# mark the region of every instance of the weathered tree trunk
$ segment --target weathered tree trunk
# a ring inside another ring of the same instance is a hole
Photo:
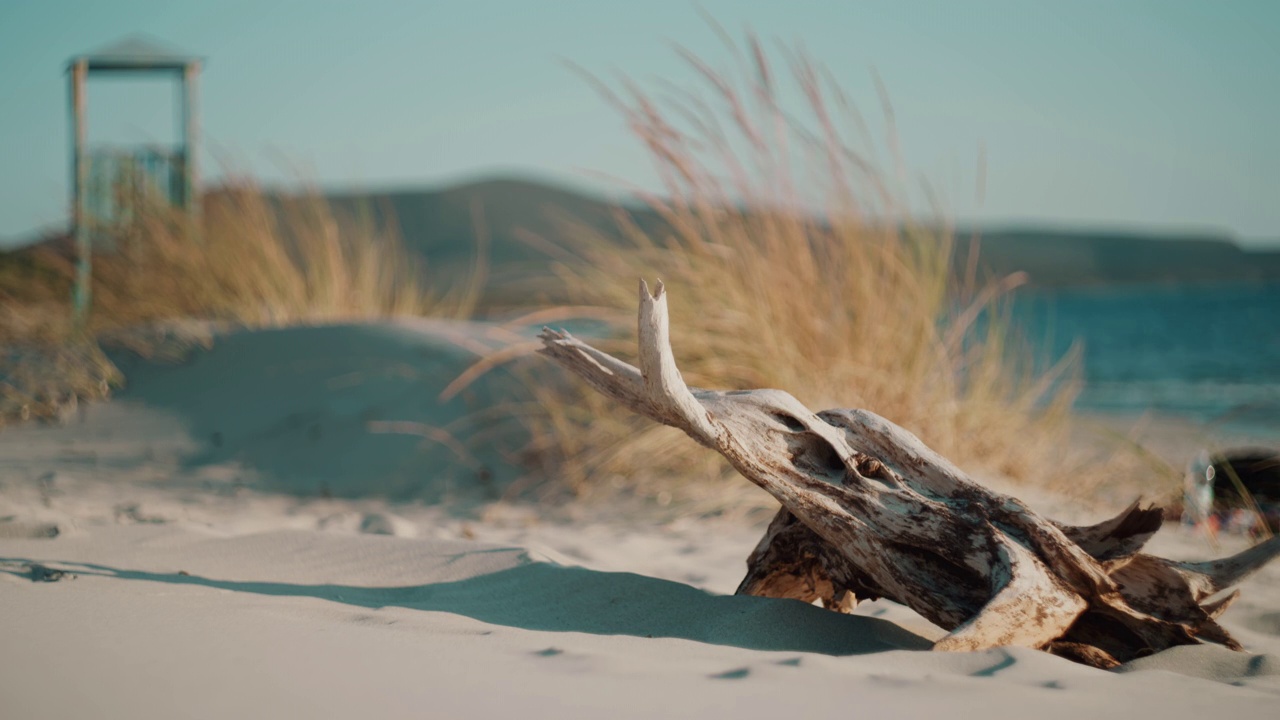
[[[1236,557],[1214,563],[1177,563],[1137,552],[1160,525],[1160,510],[1135,504],[1115,518],[1093,527],[1067,527],[1042,517],[1015,498],[982,487],[901,427],[861,409],[812,412],[787,393],[776,390],[720,392],[689,388],[680,377],[670,344],[666,299],[661,282],[653,295],[642,280],[639,295],[639,370],[564,333],[544,328],[542,352],[636,413],[681,429],[698,443],[721,453],[744,477],[773,495],[783,506],[753,555],[739,592],[822,601],[832,609],[848,609],[856,599],[885,597],[908,606],[949,633],[934,645],[937,650],[976,650],[1009,644],[1043,649],[1103,668],[1172,646],[1207,641],[1240,647],[1214,620],[1233,598],[1209,604],[1204,601],[1280,554],[1280,540],[1271,540]]]

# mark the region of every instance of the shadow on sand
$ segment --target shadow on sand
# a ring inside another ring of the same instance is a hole
[[[367,587],[332,584],[315,585],[224,580],[179,573],[159,573],[115,568],[96,564],[54,562],[58,566],[80,575],[197,586],[270,596],[317,598],[364,608],[399,607],[456,614],[492,624],[529,630],[680,639],[758,650],[808,652],[840,656],[895,650],[928,650],[931,642],[890,622],[875,618],[838,614],[792,600],[716,595],[679,583],[628,573],[615,573],[536,562],[458,581],[395,587]],[[11,558],[0,560],[0,571],[27,578],[30,564],[46,562]]]

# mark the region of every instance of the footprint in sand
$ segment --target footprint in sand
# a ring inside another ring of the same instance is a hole
[[[1253,631],[1264,634],[1275,636],[1280,636],[1280,612],[1272,612],[1270,613],[1263,613],[1251,618],[1244,619],[1240,621],[1244,626]]]
[[[357,625],[372,626],[389,626],[397,624],[398,620],[394,618],[365,613],[356,613],[349,620]]]
[[[168,520],[159,516],[145,514],[138,503],[127,502],[116,505],[114,509],[115,521],[119,524],[165,524]]]
[[[0,572],[17,578],[24,579],[39,583],[44,582],[54,582],[67,579],[72,579],[76,577],[73,573],[34,562],[8,561],[0,561]]]
[[[49,539],[56,538],[61,532],[59,526],[54,522],[24,521],[12,517],[0,518],[0,539]]]
[[[416,537],[418,528],[411,522],[398,516],[388,513],[367,513],[362,517],[359,529],[361,533],[367,534],[388,535],[399,537]]]
[[[66,571],[48,567],[37,563],[32,563],[27,566],[30,579],[34,582],[56,582],[62,580],[75,578],[76,576]]]

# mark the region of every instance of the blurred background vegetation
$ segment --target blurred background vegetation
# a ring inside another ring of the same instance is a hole
[[[1072,352],[1044,361],[1011,318],[1008,295],[1024,284],[1046,285],[1280,275],[1280,254],[1245,253],[1229,243],[1060,234],[977,236],[952,226],[943,207],[930,220],[911,219],[894,136],[878,141],[890,150],[887,168],[859,147],[869,141],[852,102],[797,48],[776,66],[755,38],[746,37],[732,74],[714,73],[694,55],[684,55],[703,83],[679,93],[652,93],[627,80],[611,85],[587,76],[626,123],[657,169],[665,188],[618,204],[520,180],[490,181],[437,191],[339,193],[263,188],[246,176],[207,191],[198,220],[159,201],[143,203],[92,264],[93,308],[84,329],[69,324],[75,253],[69,238],[54,238],[0,256],[0,416],[6,419],[58,418],[83,401],[101,400],[126,381],[109,357],[122,351],[174,360],[230,331],[412,317],[490,322],[506,340],[447,390],[449,395],[495,371],[518,377],[524,389],[490,412],[518,419],[523,425],[521,457],[530,491],[601,500],[623,491],[710,512],[762,502],[718,460],[674,432],[620,412],[601,397],[529,357],[533,347],[518,330],[529,324],[587,320],[598,344],[626,358],[632,354],[636,278],[662,278],[670,289],[674,348],[688,383],[715,388],[777,387],[815,408],[862,407],[892,419],[968,469],[1081,491],[1125,472],[1157,473],[1171,493],[1178,473],[1138,453],[1082,457],[1068,452],[1080,367]]]

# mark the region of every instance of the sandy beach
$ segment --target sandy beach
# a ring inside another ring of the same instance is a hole
[[[1280,3],[821,3],[548,3],[72,2],[0,3],[0,599],[0,720],[324,718],[1054,719],[1265,720],[1280,709],[1280,561],[1280,421],[1280,137],[1271,129],[1280,101],[1259,79],[1280,74]]]
[[[1223,618],[1248,652],[1206,645],[1177,648],[1105,673],[1036,651],[1013,648],[980,653],[932,653],[926,648],[943,633],[907,609],[887,602],[864,603],[849,617],[795,601],[732,596],[762,526],[742,521],[681,519],[659,523],[558,512],[491,500],[478,478],[500,485],[508,472],[496,459],[468,459],[417,436],[369,432],[371,421],[447,425],[482,400],[484,389],[443,407],[434,397],[471,357],[449,338],[479,327],[425,321],[243,333],[174,366],[139,362],[129,369],[130,386],[111,402],[82,407],[61,425],[25,425],[0,432],[0,693],[7,717],[503,717],[759,717],[840,713],[888,717],[1132,717],[1136,712],[1169,718],[1245,713],[1266,716],[1280,695],[1280,567],[1269,568],[1243,585],[1244,597]],[[1154,540],[1155,550],[1174,558],[1204,558],[1228,551],[1170,526]],[[1025,490],[1036,509],[1068,520],[1106,513]]]

